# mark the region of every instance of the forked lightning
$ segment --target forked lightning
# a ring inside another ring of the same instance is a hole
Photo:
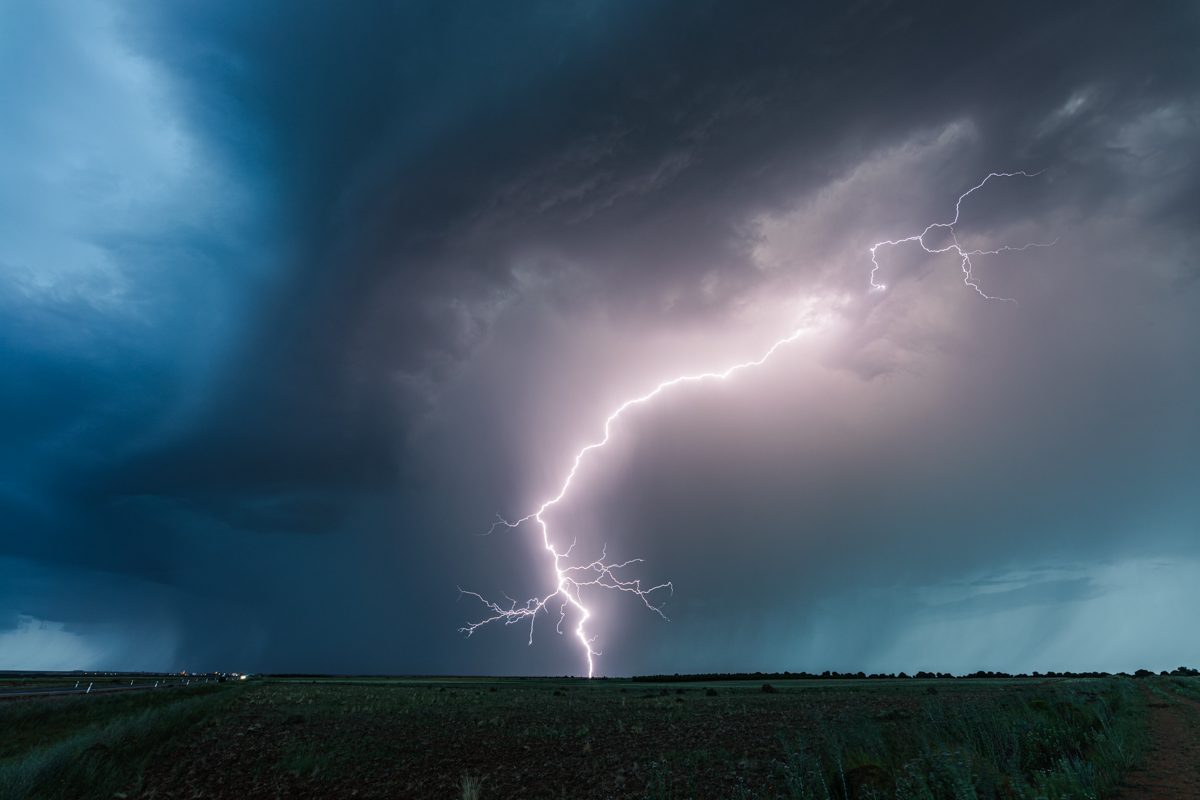
[[[646,403],[671,387],[713,379],[724,380],[739,371],[762,364],[778,350],[800,338],[805,330],[800,329],[774,343],[759,359],[732,366],[723,371],[681,376],[661,383],[648,393],[625,402],[605,419],[602,439],[582,448],[577,454],[558,494],[545,502],[534,512],[514,522],[501,519],[491,527],[516,528],[530,520],[540,527],[544,546],[551,556],[556,579],[554,591],[545,596],[530,599],[522,607],[506,595],[507,608],[476,593],[460,589],[460,594],[476,597],[490,610],[491,616],[460,629],[468,635],[487,624],[503,621],[506,625],[528,620],[530,625],[529,640],[532,644],[534,620],[556,598],[560,601],[558,628],[559,633],[569,605],[577,609],[580,618],[574,631],[585,651],[589,678],[594,675],[594,658],[601,653],[593,647],[595,638],[587,635],[585,627],[591,615],[581,594],[581,588],[592,586],[621,591],[635,595],[649,608],[665,618],[660,604],[651,601],[655,593],[674,590],[670,582],[644,588],[640,580],[622,580],[617,572],[641,559],[609,563],[603,547],[599,558],[587,564],[571,565],[569,559],[576,543],[560,552],[551,540],[550,529],[543,515],[552,507],[565,499],[587,454],[606,445],[612,439],[614,422],[629,408]],[[880,247],[915,242],[930,254],[953,252],[960,257],[965,283],[985,298],[1015,302],[1008,298],[993,297],[984,293],[973,275],[971,257],[1050,245],[1032,243],[1017,247],[1004,246],[993,250],[963,250],[953,229],[960,219],[962,201],[993,178],[1039,175],[1020,172],[991,173],[980,183],[958,197],[953,222],[931,224],[920,234],[901,239],[878,242],[870,248],[871,262],[870,285],[873,290],[884,290],[884,285],[874,282],[878,269],[877,252]],[[924,238],[936,229],[946,229],[952,243],[942,248],[929,248]]]

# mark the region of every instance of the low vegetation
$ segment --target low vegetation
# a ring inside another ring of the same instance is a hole
[[[197,725],[208,720],[235,699],[237,688],[210,684],[206,686],[143,691],[108,695],[74,695],[43,698],[11,699],[0,702],[0,788],[0,799],[112,797],[119,788],[135,783],[142,767],[154,756],[163,754],[176,738],[193,730]]]
[[[144,794],[241,798],[287,796],[478,799],[519,797],[746,798],[844,800],[996,798],[1000,800],[1102,800],[1148,752],[1146,701],[1161,693],[1200,697],[1200,678],[1182,676],[988,679],[798,680],[684,682],[548,679],[410,680],[267,679],[143,697],[73,698],[0,704],[0,729],[17,732],[0,753],[0,800],[12,797],[132,797]]]
[[[847,714],[826,722],[808,737],[796,736],[785,758],[776,762],[773,778],[783,797],[827,800],[875,797],[916,798],[1103,798],[1115,788],[1125,772],[1137,765],[1147,748],[1144,706],[1140,692],[1130,681],[1110,680],[1052,686],[1012,687],[991,696],[951,699],[929,697],[914,711],[892,710],[873,715]]]

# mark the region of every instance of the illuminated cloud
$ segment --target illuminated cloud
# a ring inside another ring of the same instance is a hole
[[[802,325],[810,334],[735,379],[684,386],[622,414],[609,444],[588,456],[586,481],[553,510],[557,547],[638,563],[643,585],[674,584],[666,623],[628,593],[596,593],[590,622],[607,674],[716,668],[948,669],[951,646],[976,668],[1006,668],[981,633],[986,622],[1033,669],[1054,668],[1062,640],[1095,629],[1109,599],[1152,590],[1149,566],[1107,575],[1099,564],[1157,564],[1179,576],[1196,560],[1200,321],[1195,16],[1181,7],[1014,4],[948,14],[932,5],[562,3],[536,8],[369,2],[341,8],[262,3],[6,7],[0,61],[0,371],[0,614],[63,622],[46,641],[93,629],[170,632],[170,650],[143,649],[135,632],[104,651],[113,662],[259,671],[580,672],[579,642],[544,625],[533,641],[499,625],[461,636],[479,608],[458,585],[490,598],[545,596],[552,559],[533,527],[486,533],[496,514],[515,521],[556,495],[576,453],[602,436],[609,413],[667,380],[752,360]],[[886,292],[871,291],[871,246],[952,218],[954,200],[991,172],[1039,173],[1035,179],[991,183],[965,200],[955,235],[971,251],[1058,240],[1054,247],[983,256],[972,271],[992,303],[965,287],[958,259],[897,245],[879,261]],[[920,598],[979,578],[1059,568],[1085,571],[1027,591],[1061,627],[1026,635],[1026,610],[965,603],[950,617]],[[1096,661],[1115,664],[1121,648],[1183,657],[1126,625]],[[946,666],[910,658],[943,648]],[[1129,601],[1129,620],[1158,607]]]

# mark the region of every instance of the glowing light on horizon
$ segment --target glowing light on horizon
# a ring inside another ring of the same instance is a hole
[[[606,563],[606,547],[602,548],[600,557],[588,564],[572,566],[568,560],[577,542],[560,552],[551,540],[549,525],[542,515],[565,499],[587,454],[605,446],[613,436],[613,424],[628,409],[646,403],[671,387],[708,380],[725,380],[738,371],[761,365],[781,348],[801,338],[809,330],[803,327],[776,342],[758,359],[737,364],[724,370],[681,376],[663,382],[647,393],[626,401],[605,419],[602,438],[584,447],[577,453],[557,495],[543,503],[536,511],[511,523],[501,517],[489,530],[489,534],[499,527],[514,529],[530,521],[540,526],[544,547],[551,555],[556,578],[554,591],[543,597],[531,598],[522,607],[506,595],[507,606],[488,600],[476,592],[459,589],[460,594],[476,597],[490,610],[491,616],[458,629],[469,636],[483,626],[502,621],[506,626],[528,619],[530,645],[537,615],[548,607],[557,597],[560,601],[557,630],[561,634],[568,607],[574,607],[580,615],[574,633],[585,651],[589,678],[594,676],[595,658],[601,652],[593,648],[595,637],[588,637],[585,627],[591,615],[580,593],[581,587],[594,586],[635,594],[649,609],[666,619],[661,606],[650,601],[656,592],[674,590],[670,581],[644,589],[640,579],[622,580],[616,572],[642,559],[634,559],[617,563]],[[984,293],[973,277],[971,256],[989,255],[1051,245],[1031,243],[1020,247],[1003,246],[995,250],[963,250],[952,227],[959,222],[962,201],[993,178],[1021,176],[1034,177],[1042,172],[1030,174],[1022,171],[1011,173],[990,173],[982,182],[960,195],[955,206],[955,216],[953,222],[930,224],[921,234],[901,239],[878,242],[870,248],[871,263],[870,283],[872,290],[884,290],[885,286],[874,281],[880,266],[876,258],[878,247],[917,242],[927,253],[938,254],[953,251],[961,257],[965,283],[985,298],[1016,302],[1007,298],[992,297]],[[927,247],[924,238],[932,231],[941,228],[948,230],[953,243],[941,249]]]

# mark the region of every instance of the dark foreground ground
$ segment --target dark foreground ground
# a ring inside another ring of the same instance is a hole
[[[1200,679],[1164,678],[777,682],[766,692],[760,683],[647,684],[616,681],[524,680],[401,681],[265,680],[177,689],[153,695],[6,700],[0,704],[0,800],[19,797],[358,798],[811,798],[815,800],[871,800],[875,798],[1098,798],[1123,794],[1129,799],[1199,796],[1200,734],[1193,700],[1200,699]]]

